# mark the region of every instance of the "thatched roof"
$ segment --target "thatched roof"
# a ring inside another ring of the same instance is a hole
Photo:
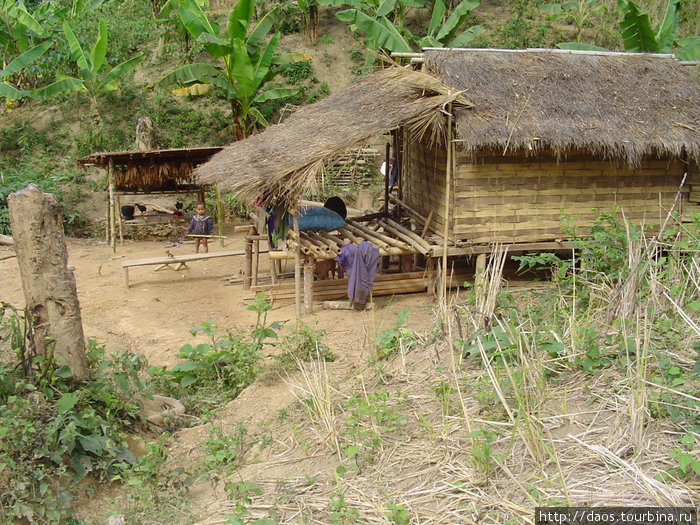
[[[533,153],[546,148],[562,154],[574,149],[624,160],[636,166],[644,155],[681,156],[684,152],[698,160],[700,156],[700,83],[691,77],[689,68],[670,58],[637,54],[585,54],[533,50],[513,52],[488,50],[425,50],[424,57],[428,70],[448,85],[463,92],[474,106],[456,111],[457,134],[467,150],[492,149],[503,151],[522,150]]]
[[[86,166],[97,166],[104,167],[108,165],[110,160],[113,162],[114,166],[125,166],[158,164],[188,162],[193,163],[200,163],[208,160],[211,156],[220,151],[223,147],[212,147],[176,148],[146,151],[96,152],[79,159],[75,162],[79,165]]]
[[[316,175],[329,159],[401,125],[412,125],[422,131],[431,128],[430,123],[442,125],[441,107],[459,96],[431,76],[393,66],[364,77],[344,90],[314,104],[302,107],[282,123],[271,126],[263,132],[227,146],[209,161],[195,170],[198,181],[205,183],[219,183],[222,189],[230,190],[244,197],[265,197],[267,202],[285,200],[299,196],[315,185]]]

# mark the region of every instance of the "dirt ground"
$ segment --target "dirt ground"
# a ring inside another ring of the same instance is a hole
[[[254,326],[255,314],[246,308],[254,294],[243,290],[241,284],[230,284],[228,278],[240,276],[243,266],[243,257],[228,257],[190,262],[185,270],[155,270],[155,265],[130,268],[130,289],[123,286],[122,260],[165,256],[167,250],[174,255],[194,253],[194,244],[183,244],[174,247],[167,241],[127,241],[113,253],[111,247],[93,239],[78,239],[68,238],[69,263],[74,269],[86,337],[93,338],[107,345],[107,350],[121,348],[144,354],[152,365],[174,365],[179,347],[194,340],[188,330],[205,321],[212,321],[222,329],[244,329]],[[323,311],[319,302],[315,303],[315,313],[304,318],[305,323],[327,331],[327,342],[339,355],[339,364],[350,357],[358,357],[358,352],[376,331],[390,326],[401,309],[411,310],[408,325],[417,328],[425,324],[430,317],[431,307],[424,294],[379,298],[376,310],[363,312],[347,311]],[[22,308],[24,300],[16,258],[0,260],[0,300]],[[274,303],[268,321],[289,321],[292,325],[295,315],[293,301]],[[224,232],[227,237],[223,248],[217,242],[209,246],[211,251],[244,249],[243,233]],[[13,248],[0,247],[0,259],[13,253]],[[268,265],[266,255],[261,255],[261,275]]]

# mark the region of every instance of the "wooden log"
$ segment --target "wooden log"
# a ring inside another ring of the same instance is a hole
[[[108,165],[108,180],[109,202],[109,225],[108,225],[110,237],[109,236],[113,252],[116,253],[115,219],[115,195],[113,159],[110,157]]]
[[[33,183],[7,197],[9,215],[22,282],[26,306],[27,318],[33,329],[32,340],[38,356],[47,358],[52,354],[68,367],[75,378],[81,379],[87,374],[85,342],[74,275],[67,265],[67,254],[59,203],[53,195],[43,192]]]
[[[10,236],[0,234],[0,245],[6,245],[10,246],[14,245],[14,239]]]

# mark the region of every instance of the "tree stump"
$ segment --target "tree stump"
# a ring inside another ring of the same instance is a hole
[[[146,116],[141,116],[137,118],[135,132],[136,130],[136,138],[135,142],[136,150],[141,151],[152,151],[157,149],[158,147],[155,128],[152,119]]]
[[[44,193],[33,183],[7,197],[9,215],[27,308],[33,330],[33,341],[37,355],[46,357],[52,354],[69,367],[74,377],[79,379],[85,376],[86,359],[85,344],[75,280],[72,272],[67,267],[67,254],[58,200],[51,194]]]

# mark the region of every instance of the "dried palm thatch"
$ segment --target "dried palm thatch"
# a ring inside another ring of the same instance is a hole
[[[524,151],[531,155],[542,149],[551,149],[561,156],[572,150],[582,150],[610,158],[625,160],[634,167],[647,155],[681,157],[684,153],[696,159],[700,156],[700,84],[676,60],[639,54],[570,54],[541,50],[515,52],[484,50],[426,50],[424,59],[430,73],[436,74],[444,83],[461,91],[473,104],[473,108],[457,110],[457,133],[469,153],[478,150]]]
[[[401,125],[408,125],[418,134],[439,132],[432,124],[444,120],[435,118],[443,106],[452,101],[467,105],[458,92],[449,88],[431,76],[397,67],[392,67],[374,73],[360,80],[343,91],[299,110],[282,123],[270,127],[264,132],[228,146],[207,163],[196,169],[195,173],[200,183],[220,183],[220,187],[245,198],[263,197],[267,203],[285,200],[289,201],[314,187],[317,175],[329,159]]]
[[[115,185],[118,190],[130,189],[135,190],[142,189],[174,189],[179,186],[195,184],[194,178],[192,174],[193,166],[190,162],[169,162],[164,164],[151,163],[151,164],[118,166],[115,171]]]

